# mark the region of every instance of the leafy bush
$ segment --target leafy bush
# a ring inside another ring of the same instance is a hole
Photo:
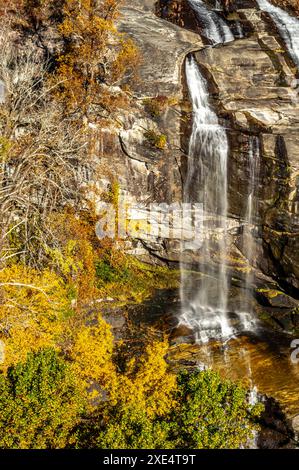
[[[168,107],[173,105],[176,104],[176,100],[163,95],[159,95],[153,98],[148,98],[143,101],[143,103],[147,112],[154,118],[158,118]]]
[[[297,15],[299,15],[299,5],[298,0],[272,0],[272,2],[274,5],[286,10],[289,10],[289,12],[294,13]]]
[[[96,262],[96,273],[100,283],[103,284],[111,282],[115,282],[122,281],[128,279],[129,273],[127,268],[120,270],[112,266],[107,259],[101,259],[100,261]]]
[[[181,448],[213,449],[226,448],[238,448],[246,443],[252,436],[252,432],[256,428],[254,423],[256,418],[262,411],[263,405],[259,404],[252,406],[248,404],[246,391],[243,387],[228,380],[223,380],[217,372],[209,370],[202,372],[196,371],[192,373],[184,372],[179,375],[178,379],[177,406],[173,418],[174,424],[174,434],[176,441],[176,447]]]
[[[71,369],[57,354],[53,349],[46,349],[34,354],[29,354],[25,363],[20,363],[10,368],[6,376],[0,375],[0,448],[62,448],[74,441],[75,437],[73,433],[74,426],[79,422],[84,403],[84,394],[74,376]]]
[[[61,278],[47,269],[42,272],[17,264],[0,270],[0,329],[5,345],[5,359],[4,368],[25,360],[28,352],[36,351],[45,347],[54,346],[62,333],[66,319],[71,312],[71,303],[68,297],[68,292]]]
[[[101,404],[94,417],[87,425],[83,425],[80,430],[78,443],[78,447],[117,448],[164,448],[169,435],[168,414],[175,404],[173,397],[176,389],[176,375],[170,372],[165,359],[168,347],[167,342],[155,342],[147,347],[145,352],[139,357],[128,362],[124,371],[116,374],[114,382],[109,384],[108,395],[108,400]]]
[[[249,405],[246,390],[240,386],[227,380],[222,379],[218,373],[211,371],[182,372],[174,383],[174,376],[167,372],[166,362],[162,360],[161,351],[154,348],[143,364],[145,375],[135,375],[134,380],[126,383],[124,376],[120,382],[121,386],[117,400],[105,403],[88,431],[88,427],[82,428],[78,445],[112,449],[117,448],[131,449],[136,448],[216,449],[225,448],[239,448],[248,442],[257,426],[255,422],[263,409],[263,405]],[[151,407],[155,401],[158,407]]]
[[[98,294],[103,297],[112,297],[124,301],[132,300],[138,302],[145,300],[155,289],[159,288],[178,287],[179,277],[178,272],[167,268],[154,266],[143,263],[131,256],[123,254],[120,250],[111,250],[101,254],[101,258],[96,261],[96,271],[98,279]]]

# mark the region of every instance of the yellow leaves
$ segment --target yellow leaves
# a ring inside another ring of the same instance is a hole
[[[148,417],[159,416],[165,416],[174,405],[173,395],[176,388],[176,376],[169,372],[165,357],[168,347],[167,341],[161,342],[156,341],[147,346],[145,353],[138,362],[133,358],[127,365],[127,370],[125,374],[118,375],[116,388],[112,389],[110,393],[111,399],[114,403],[121,402],[125,407],[130,406],[144,410]]]
[[[0,137],[0,162],[6,162],[9,158],[9,151],[10,151],[13,144],[11,141],[4,137]]]
[[[91,0],[86,0],[79,2],[75,0],[67,0],[63,8],[63,21],[57,28],[59,34],[65,43],[64,52],[57,58],[58,66],[56,73],[57,89],[56,98],[63,103],[68,111],[79,112],[86,116],[92,111],[98,115],[104,112],[104,119],[120,104],[115,96],[115,92],[109,90],[109,86],[121,81],[128,70],[131,74],[136,71],[137,59],[137,50],[132,41],[117,31],[114,21],[118,15],[118,1],[108,0],[101,2],[95,2]]]
[[[62,333],[63,323],[66,313],[70,308],[67,292],[60,278],[48,270],[42,272],[20,265],[13,265],[0,271],[0,326],[6,351],[5,367],[25,358],[29,351],[35,351],[46,345],[54,345],[57,338]]]
[[[176,378],[168,369],[165,357],[168,347],[167,342],[155,342],[147,346],[145,353],[138,358],[132,358],[128,363],[125,372],[117,370],[114,358],[117,352],[110,326],[99,314],[97,318],[84,315],[79,311],[69,318],[66,313],[71,311],[67,288],[57,275],[47,270],[41,272],[17,265],[3,269],[0,273],[0,317],[1,339],[5,345],[5,357],[4,370],[14,364],[25,361],[28,353],[51,347],[57,350],[71,361],[72,368],[81,386],[88,388],[94,384],[88,400],[94,401],[104,390],[110,403],[118,405],[122,408],[132,407],[150,418],[157,416],[165,416],[174,405],[173,395],[176,388]],[[71,252],[75,247],[75,241],[69,240],[66,244]],[[60,259],[66,262],[65,273],[69,272],[70,266],[67,260]]]
[[[136,382],[144,383],[144,393],[147,398],[149,415],[165,415],[173,405],[171,396],[176,386],[176,376],[168,372],[168,366],[165,360],[168,348],[168,344],[165,340],[164,342],[155,342],[147,347],[145,356],[141,359],[139,371],[136,377]]]
[[[48,247],[46,251],[52,260],[58,268],[64,277],[65,275],[66,279],[69,276],[76,275],[80,269],[81,271],[83,267],[82,261],[76,259],[74,255],[76,250],[77,242],[74,240],[69,240],[66,245],[63,251],[56,249],[52,249]]]
[[[7,302],[11,301],[14,305],[17,311],[22,316],[24,309],[32,313],[36,314],[42,310],[44,311],[44,315],[50,318],[55,318],[60,315],[63,310],[67,307],[67,301],[65,297],[65,289],[60,278],[48,270],[43,271],[42,273],[22,265],[12,265],[11,267],[7,267],[0,271],[0,290],[1,294],[0,313],[0,318],[2,318],[3,309],[9,311],[10,306]]]
[[[120,49],[115,60],[112,65],[112,79],[116,81],[121,77],[123,77],[126,73],[130,72],[135,78],[136,72],[141,61],[141,57],[139,51],[134,43],[131,39],[125,38],[127,39],[121,39],[119,45]]]
[[[4,342],[5,346],[5,358],[4,369],[6,369],[13,364],[20,362],[25,362],[28,352],[36,352],[43,348],[50,347],[56,348],[56,335],[61,334],[62,331],[60,323],[54,328],[50,327],[42,330],[39,329],[39,323],[32,319],[28,319],[26,325],[15,323],[10,329],[9,334],[9,338]]]
[[[92,381],[98,383],[102,386],[107,387],[111,385],[115,378],[115,368],[112,361],[113,345],[113,336],[109,325],[100,317],[98,317],[96,326],[87,325],[83,326],[78,330],[73,343],[70,354],[76,371],[82,379],[87,382]]]
[[[89,17],[87,9],[86,11],[82,11],[76,16],[70,16],[69,12],[61,25],[59,25],[58,29],[62,36],[68,39],[71,38],[75,38],[82,41],[83,37],[90,35],[90,36],[103,34],[115,34],[117,30],[113,23],[97,16]]]
[[[146,139],[150,144],[152,146],[157,149],[162,150],[164,150],[167,145],[167,137],[166,135],[157,133],[155,130],[149,130],[144,133],[144,136]]]
[[[94,296],[96,283],[95,278],[96,274],[95,269],[96,249],[95,245],[97,241],[94,229],[94,221],[82,217],[77,216],[71,211],[53,215],[49,218],[49,224],[58,245],[56,248],[47,247],[50,265],[63,277],[65,281],[76,289],[79,301],[84,301],[89,300]]]
[[[63,36],[67,38],[68,37],[73,33],[73,23],[71,19],[72,18],[66,17],[61,25],[58,26],[58,30],[61,34]]]

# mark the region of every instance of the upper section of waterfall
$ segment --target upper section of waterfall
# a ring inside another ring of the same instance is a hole
[[[271,17],[275,23],[278,29],[281,36],[284,41],[293,60],[299,69],[299,19],[292,16],[282,9],[274,6],[266,0],[256,0],[261,10],[267,12]]]
[[[199,69],[193,56],[186,59],[186,76],[187,82],[192,104],[193,110],[193,118],[196,126],[203,126],[218,125],[218,118],[214,111],[211,108],[209,104],[209,95],[207,87],[207,83],[204,77],[200,74]]]
[[[234,37],[229,27],[222,17],[214,11],[208,9],[208,8],[202,0],[188,0],[189,3],[203,27],[203,34],[211,43],[213,45],[230,42],[234,40]]]

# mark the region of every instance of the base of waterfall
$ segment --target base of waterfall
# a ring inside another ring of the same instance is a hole
[[[291,421],[299,412],[299,399],[298,395],[299,377],[299,364],[293,364],[289,359],[289,338],[285,335],[279,335],[266,329],[261,329],[258,334],[249,333],[229,338],[225,341],[217,339],[211,340],[207,343],[186,342],[186,336],[181,343],[177,337],[168,358],[170,362],[180,367],[194,368],[218,370],[222,375],[234,381],[240,380],[249,390],[249,398],[251,402],[257,400],[257,395],[264,395],[275,398]]]
[[[234,300],[234,305],[244,305],[244,310],[233,309],[230,303],[228,317],[230,324],[235,330],[233,336],[228,336],[224,339],[211,339],[207,342],[201,343],[197,342],[193,330],[185,325],[178,323],[182,306],[178,289],[157,289],[154,296],[139,304],[124,307],[122,325],[114,324],[114,335],[134,344],[156,337],[167,336],[171,345],[166,359],[172,370],[203,370],[209,368],[219,371],[223,377],[230,379],[235,382],[241,382],[249,391],[248,400],[256,400],[256,395],[266,397],[266,405],[265,427],[252,443],[249,448],[283,448],[293,445],[293,420],[296,426],[299,410],[299,364],[293,364],[289,357],[292,351],[290,347],[293,337],[289,334],[274,329],[261,317],[258,325],[250,324],[253,317],[246,308],[240,297]],[[109,305],[107,317],[111,320],[111,308],[116,310],[118,319],[120,306],[113,306]],[[238,326],[249,321],[249,326],[246,332]],[[234,292],[230,291],[228,296],[232,300]],[[243,289],[235,289],[241,291],[240,296],[244,295]]]
[[[199,344],[205,344],[212,340],[221,340],[222,342],[226,342],[240,335],[248,333],[255,333],[258,331],[259,325],[258,319],[252,313],[244,311],[230,313],[219,310],[214,310],[213,308],[204,306],[192,306],[192,303],[188,311],[182,311],[179,317],[178,327],[183,326],[193,332],[195,342]]]

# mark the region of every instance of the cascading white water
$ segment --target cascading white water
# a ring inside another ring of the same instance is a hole
[[[223,11],[223,8],[219,0],[215,0],[214,6],[214,10]]]
[[[267,12],[271,16],[277,27],[281,36],[285,43],[291,56],[298,68],[299,68],[299,19],[292,16],[282,9],[278,7],[274,6],[266,0],[257,0],[258,5],[261,10]]]
[[[254,276],[253,277],[252,267],[254,262],[256,246],[254,230],[258,213],[258,193],[257,195],[259,181],[260,161],[260,146],[258,137],[254,136],[249,138],[248,164],[249,170],[247,207],[244,219],[242,251],[248,262],[248,266],[245,279],[245,289],[247,301],[239,313],[239,316],[243,330],[247,331],[255,329],[257,323],[252,310],[252,296]]]
[[[226,270],[227,236],[227,170],[228,142],[225,130],[219,123],[218,118],[209,103],[209,97],[206,80],[202,76],[194,58],[190,57],[186,61],[186,77],[193,108],[193,124],[189,147],[187,175],[184,190],[184,202],[200,202],[203,206],[203,243],[199,253],[195,255],[196,261],[200,267],[201,279],[185,273],[184,253],[183,251],[181,264],[182,270],[181,295],[182,309],[180,322],[193,329],[199,341],[206,342],[212,338],[227,338],[233,334],[227,316],[227,300],[228,290]]]
[[[219,15],[214,11],[208,9],[202,0],[187,0],[194,11],[198,19],[203,26],[204,30],[203,35],[214,45],[222,43],[226,43],[234,40],[234,37],[229,27],[220,15]]]
[[[237,34],[237,38],[240,39],[244,38],[244,35],[241,24],[239,21],[237,21],[235,22]]]
[[[260,163],[260,155],[259,140],[255,135],[249,139],[249,178],[248,193],[247,208],[245,218],[244,234],[245,234],[243,245],[244,253],[251,266],[254,259],[254,247],[255,247],[253,230],[255,221],[258,213],[258,199],[257,194]],[[249,290],[252,285],[252,278],[250,270],[246,277],[246,286]]]

